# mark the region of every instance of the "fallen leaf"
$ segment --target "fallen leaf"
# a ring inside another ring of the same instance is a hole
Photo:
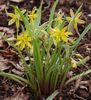
[[[8,66],[3,62],[0,61],[0,70],[3,71],[9,69],[9,66]]]
[[[76,81],[74,90],[76,91],[79,87],[80,85],[80,81],[81,83],[82,78],[78,78]]]
[[[0,48],[4,47],[3,46],[3,42],[0,38]]]
[[[89,93],[91,93],[91,79],[88,83],[89,89]]]
[[[12,29],[5,27],[0,27],[0,32],[6,33],[4,34],[8,37],[14,37],[15,30],[13,29]]]
[[[5,4],[1,5],[0,6],[0,12],[4,10],[5,10],[6,6]]]
[[[18,94],[4,99],[5,100],[28,100],[29,96],[29,95],[21,93],[18,93]]]
[[[6,58],[10,58],[14,56],[15,52],[13,50],[7,49],[9,50],[0,50],[1,55]]]
[[[15,74],[20,75],[18,76],[23,75],[24,72],[18,71],[20,70],[12,69],[12,72]]]

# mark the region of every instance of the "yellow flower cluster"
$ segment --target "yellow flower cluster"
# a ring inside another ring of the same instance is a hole
[[[64,27],[60,29],[58,29],[60,28],[56,26],[55,28],[51,28],[50,33],[50,35],[53,39],[54,41],[55,39],[56,43],[61,42],[59,41],[68,42],[69,38],[69,35],[71,35],[74,33],[67,31],[67,28],[69,27]],[[31,39],[32,41],[31,37],[28,36],[26,31],[23,35],[19,36],[17,36],[18,43],[17,41],[16,45],[20,45],[20,48],[21,50],[25,48],[26,45],[31,48]],[[74,27],[76,31],[78,31],[77,24],[83,24],[86,22],[82,20],[81,21],[80,17],[82,13],[83,12],[80,12],[76,14],[75,15],[72,9],[70,11],[70,16],[72,17],[67,17],[65,18],[69,21],[72,21],[72,19],[74,23]],[[8,14],[11,18],[12,16],[12,18],[9,23],[11,24],[15,22],[16,22],[17,29],[19,26],[19,21],[21,21],[20,16],[17,12],[15,8],[15,14],[10,13]],[[37,9],[35,8],[33,8],[33,9],[30,14],[31,15],[28,15],[30,22],[32,22],[36,19],[37,13],[36,14]],[[57,14],[57,18],[56,16],[55,21],[60,22],[58,23],[62,24],[63,20],[64,13],[60,14],[60,12]],[[24,11],[21,12],[24,13]]]
[[[69,22],[73,20],[74,29],[78,32],[78,28],[77,25],[80,24],[84,24],[85,22],[85,21],[80,19],[80,18],[82,14],[82,12],[79,12],[76,16],[76,13],[75,15],[72,9],[70,9],[70,16],[72,17],[68,17],[66,18]],[[74,17],[74,21],[73,19]]]
[[[24,32],[24,34],[20,36],[17,36],[17,40],[18,40],[16,44],[14,45],[18,46],[16,45],[20,45],[20,49],[22,50],[26,47],[24,46],[28,46],[29,48],[33,47],[31,45],[32,38],[28,36],[27,32]]]
[[[35,6],[29,15],[28,14],[30,22],[33,22],[35,19],[37,15],[36,12],[37,8],[36,10]]]
[[[20,21],[22,21],[22,20],[18,11],[15,9],[14,13],[7,13],[9,17],[13,18],[9,21],[9,23],[7,24],[11,25],[15,23],[16,25],[17,30],[18,29],[20,25]],[[28,15],[30,22],[33,22],[35,19],[37,15],[36,12],[38,10],[34,7],[30,14]],[[26,11],[27,10],[22,10],[21,12],[23,15]]]
[[[56,41],[57,43],[61,41],[68,42],[68,36],[73,34],[70,32],[65,31],[67,30],[67,27],[64,27],[64,28],[60,30],[60,29],[56,27],[53,29],[51,29],[50,33],[51,37],[53,37]]]
[[[7,24],[11,25],[15,23],[16,25],[17,30],[18,29],[20,24],[20,20],[21,22],[22,20],[18,11],[15,9],[14,13],[7,13],[9,17],[13,18],[9,21],[9,23]],[[27,10],[22,10],[21,12],[23,15],[26,11]]]

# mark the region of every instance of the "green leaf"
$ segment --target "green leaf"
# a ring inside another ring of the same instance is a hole
[[[71,78],[67,81],[66,81],[65,85],[66,85],[75,80],[79,78],[87,75],[91,73],[91,69],[90,69],[86,71],[81,73],[81,74],[75,76]]]
[[[31,83],[31,87],[36,93],[37,89],[37,80],[35,76],[34,70],[34,66],[26,66],[25,71],[27,78],[27,80]]]
[[[39,9],[38,9],[36,14],[37,16],[35,20],[34,21],[34,29],[38,29],[39,26],[41,22],[41,11],[42,5],[40,5]],[[37,32],[36,31],[36,33],[37,33]]]
[[[10,78],[21,84],[23,83],[21,82],[27,83],[25,84],[29,84],[29,83],[26,79],[14,74],[8,73],[7,73],[0,71],[0,76],[2,76]]]
[[[55,97],[56,96],[59,94],[58,90],[54,91],[46,100],[53,100]]]
[[[73,46],[72,45],[72,50],[75,49],[76,49],[76,48],[79,44],[81,40],[84,36],[85,34],[86,36],[86,34],[91,28],[91,24],[89,24],[82,33],[79,37],[75,42]]]
[[[90,57],[88,56],[86,57],[77,63],[77,67],[78,66],[85,64],[89,59],[90,61]]]
[[[24,24],[27,31],[29,35],[30,36],[32,32],[30,28],[30,24],[29,24],[27,16],[23,15],[23,14],[17,6],[13,7],[17,10],[15,11],[19,11],[17,12],[19,13]]]
[[[38,81],[41,82],[43,78],[43,68],[41,56],[40,49],[40,44],[38,39],[37,38],[33,40],[33,48],[34,52],[33,50],[34,56],[35,69]]]
[[[59,0],[56,0],[51,10],[50,18],[49,19],[48,29],[48,31],[50,27],[51,27],[53,19],[55,12],[55,10]]]

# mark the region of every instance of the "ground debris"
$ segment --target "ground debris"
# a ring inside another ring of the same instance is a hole
[[[29,96],[25,94],[24,94],[21,92],[15,95],[4,99],[5,100],[28,100]]]

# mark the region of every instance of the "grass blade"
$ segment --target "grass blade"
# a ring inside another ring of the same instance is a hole
[[[55,11],[57,5],[59,0],[56,0],[51,10],[50,18],[49,19],[48,29],[48,31],[51,26],[53,19]]]
[[[22,84],[22,82],[27,83],[25,84],[29,84],[29,83],[26,79],[14,74],[2,72],[0,72],[0,76],[2,76],[10,78],[19,83]]]
[[[88,70],[82,73],[71,78],[67,81],[66,81],[65,85],[66,85],[75,80],[79,78],[87,75],[91,73],[91,69],[89,70]]]
[[[86,34],[91,28],[91,24],[89,24],[85,29],[80,36],[76,41],[72,47],[72,51],[73,49],[77,49],[76,48],[79,44],[81,40],[84,36],[85,34],[86,36]]]
[[[53,100],[55,97],[56,96],[59,94],[58,90],[54,91],[46,100]]]
[[[43,69],[41,57],[40,50],[40,44],[38,40],[39,39],[34,39],[33,44],[34,56],[35,66],[36,74],[39,82],[40,81],[43,79]]]
[[[34,21],[34,28],[38,29],[36,28],[38,28],[40,23],[41,23],[41,11],[42,5],[40,5],[39,10],[38,8],[36,15],[37,13],[37,16],[35,20]],[[36,33],[37,33],[37,32],[36,31]]]

